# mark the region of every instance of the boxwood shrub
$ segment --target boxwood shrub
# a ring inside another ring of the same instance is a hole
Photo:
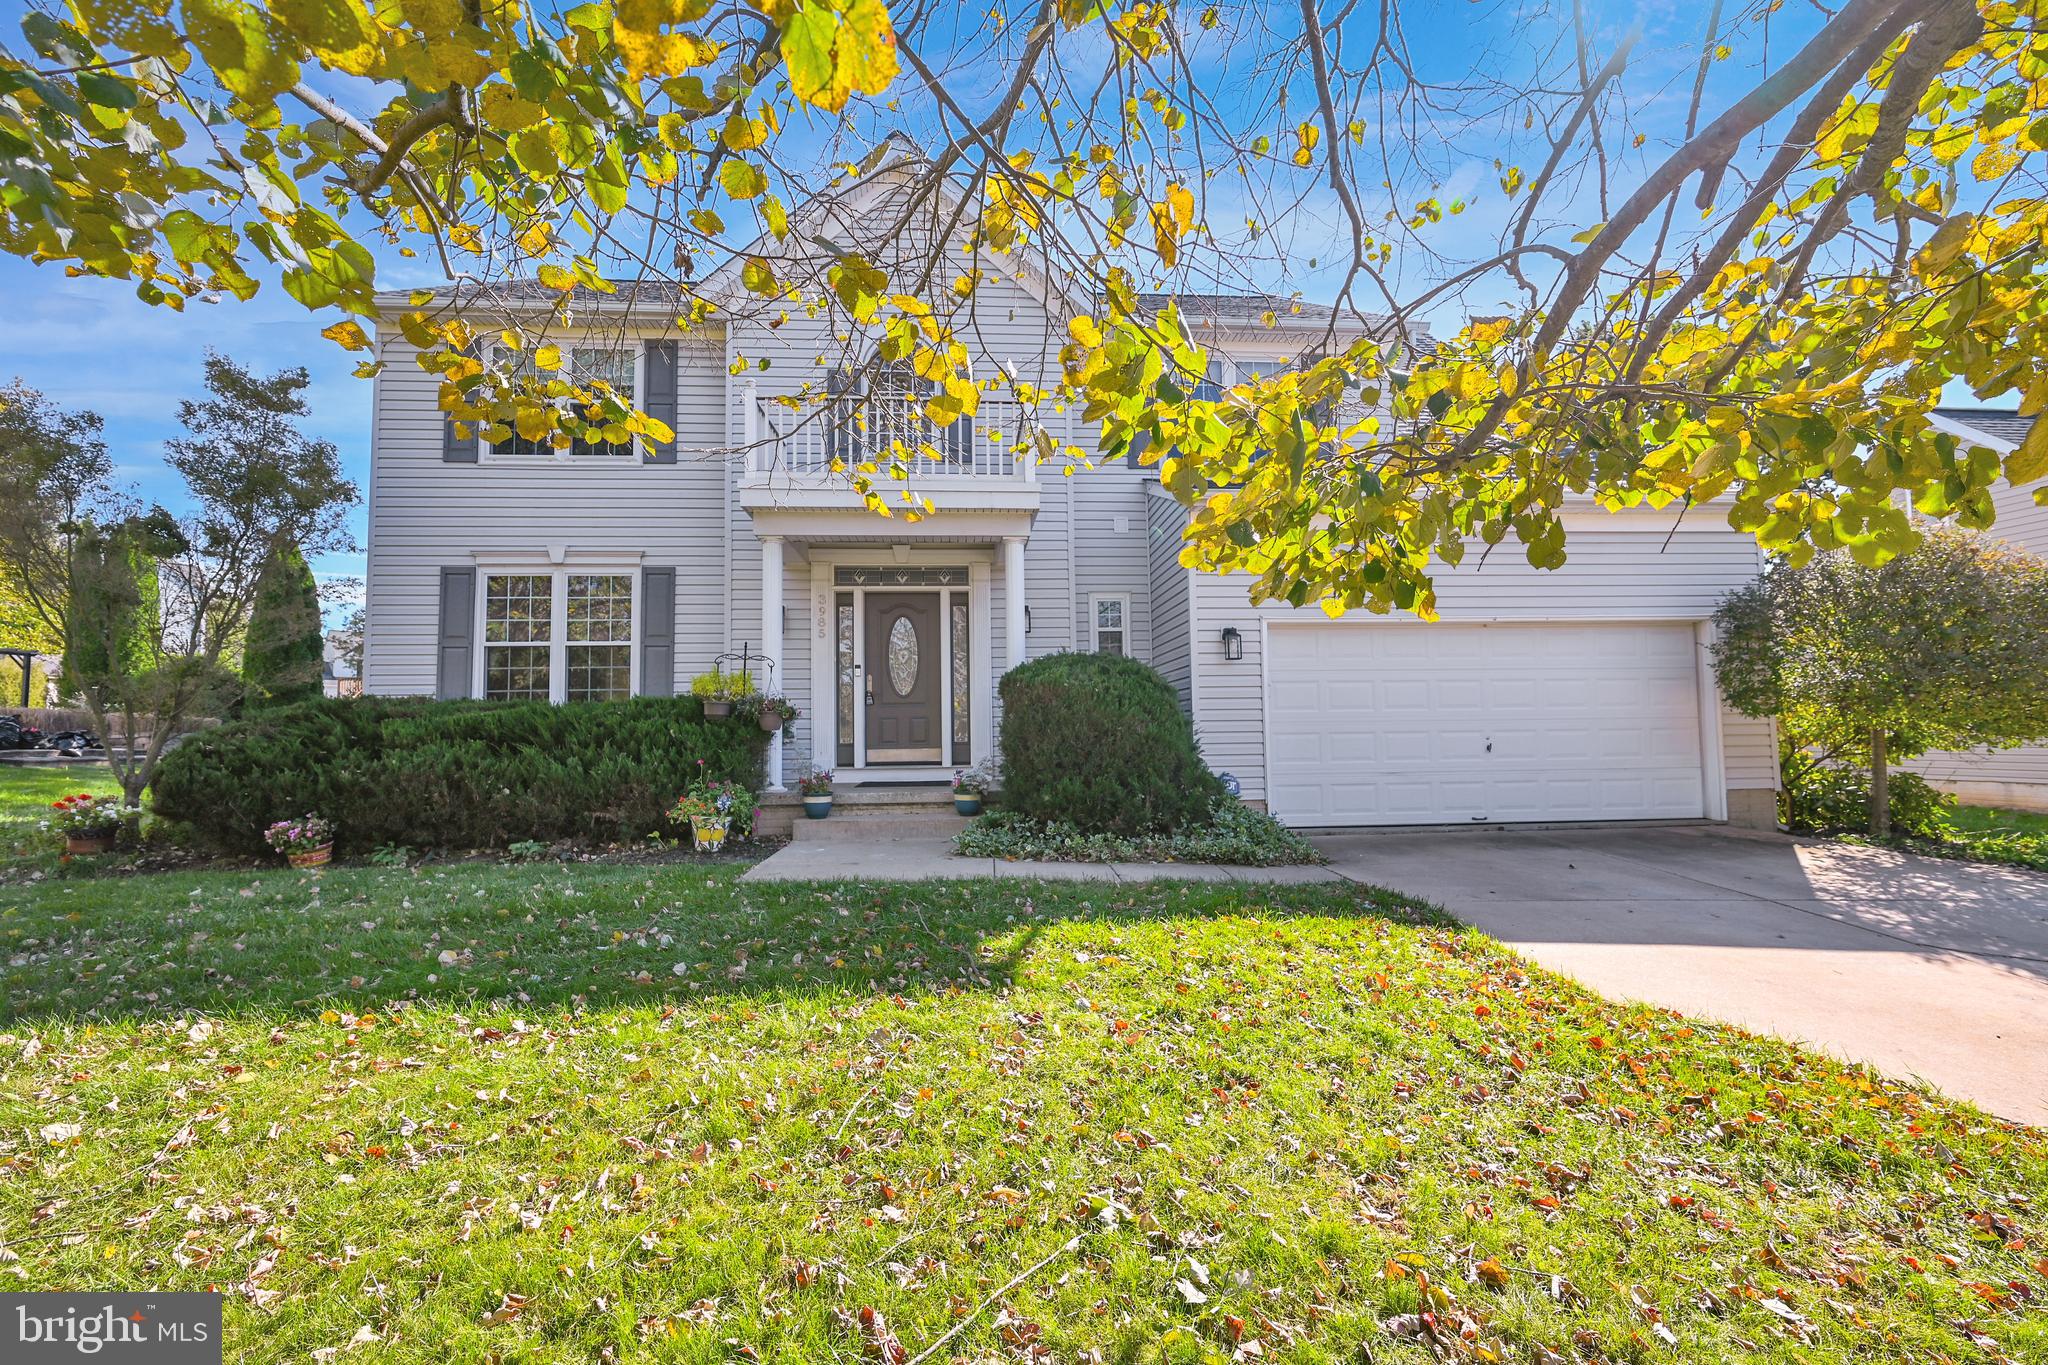
[[[637,838],[666,827],[664,811],[698,775],[760,786],[767,736],[754,724],[707,720],[697,699],[684,697],[567,704],[367,698],[316,701],[253,715],[192,737],[162,757],[151,786],[155,812],[190,826],[222,851],[263,854],[262,829],[275,820],[315,811],[338,823],[337,850],[360,853],[388,843],[430,848],[482,848],[530,840]]]
[[[1168,833],[1205,822],[1224,791],[1203,761],[1190,724],[1171,685],[1154,669],[1129,658],[1091,653],[1062,652],[1031,660],[1006,674],[999,685],[1004,708],[1000,737],[1002,806],[1036,820],[1066,822],[1087,833],[1128,835]]]

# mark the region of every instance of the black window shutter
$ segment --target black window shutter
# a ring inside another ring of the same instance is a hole
[[[442,461],[449,463],[477,463],[480,437],[476,427],[471,425],[467,437],[458,437],[455,419],[443,413],[443,426]],[[463,349],[463,354],[473,356],[477,353],[475,345]]]
[[[476,570],[472,568],[442,568],[440,578],[439,625],[437,635],[436,699],[468,698],[472,695]]]
[[[641,675],[639,691],[643,696],[675,696],[675,568],[648,568],[642,570],[641,599]]]
[[[677,425],[679,348],[677,342],[670,340],[646,342],[644,352],[645,392],[642,409],[648,416],[664,423],[673,430]],[[676,442],[672,439],[664,443],[646,443],[646,463],[675,464],[677,456]]]

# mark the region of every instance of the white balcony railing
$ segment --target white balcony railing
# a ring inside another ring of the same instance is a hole
[[[816,407],[795,409],[757,398],[750,390],[745,396],[745,436],[751,473],[757,476],[817,476],[870,463],[884,470],[899,462],[912,480],[934,476],[1036,480],[1039,451],[1027,409],[1017,401],[982,399],[975,416],[939,429],[928,423],[916,399],[872,398],[843,410]]]

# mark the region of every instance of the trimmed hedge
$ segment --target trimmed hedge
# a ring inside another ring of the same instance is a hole
[[[1006,674],[999,685],[1004,708],[1000,734],[1002,806],[1036,820],[1065,822],[1091,834],[1133,835],[1167,833],[1206,823],[1224,789],[1201,757],[1189,719],[1181,712],[1173,687],[1154,669],[1126,657],[1065,651],[1031,660]]]
[[[225,851],[262,854],[262,830],[273,821],[314,811],[336,822],[338,851],[362,852],[387,843],[429,848],[481,848],[528,840],[627,840],[670,828],[664,812],[698,775],[760,787],[767,736],[757,725],[704,719],[701,702],[685,697],[566,704],[366,698],[325,700],[261,712],[188,739],[161,758],[151,788],[156,814],[191,825],[205,840]]]

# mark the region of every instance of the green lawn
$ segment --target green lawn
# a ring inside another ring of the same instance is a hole
[[[49,813],[50,803],[59,798],[81,792],[118,795],[120,790],[109,769],[103,765],[50,767],[0,764],[0,826],[32,826]]]
[[[1972,835],[2015,835],[2048,838],[2048,814],[1987,807],[1959,806],[1952,813],[1952,821],[1959,830]]]
[[[1948,813],[1949,831],[1943,838],[1908,838],[1902,842],[1906,848],[1940,855],[2048,871],[2048,815],[1987,807],[1957,806]]]
[[[1782,1044],[1592,997],[1402,899],[1320,887],[1250,890],[1224,885],[735,885],[735,869],[477,866],[66,879],[0,892],[0,1266],[11,1288],[218,1287],[228,1295],[228,1353],[239,1361],[301,1360],[328,1347],[382,1362],[796,1361],[944,1359],[1092,1361],[1894,1361],[2048,1359],[2048,1139]]]

